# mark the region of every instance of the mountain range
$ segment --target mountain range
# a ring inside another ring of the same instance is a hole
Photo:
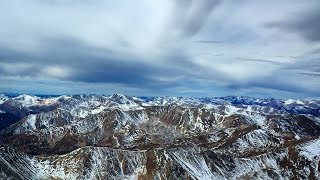
[[[269,98],[265,99],[261,98],[231,96],[208,98],[163,97],[132,97],[121,94],[105,95],[83,95],[37,96],[24,94],[15,96],[0,95],[0,179],[202,179],[320,179],[320,100],[285,100]]]

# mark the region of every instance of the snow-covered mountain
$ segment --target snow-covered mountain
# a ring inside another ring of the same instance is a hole
[[[115,94],[110,96],[98,95],[79,95],[52,97],[41,97],[25,95],[10,98],[0,94],[0,123],[2,123],[0,134],[0,179],[134,179],[319,179],[320,165],[320,100],[292,100],[266,99],[246,97],[190,98],[176,97],[157,97],[153,98],[139,97],[131,97],[120,94]]]

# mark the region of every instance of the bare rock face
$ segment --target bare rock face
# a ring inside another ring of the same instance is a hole
[[[170,97],[144,98],[130,97],[119,94],[110,96],[88,95],[49,97],[40,97],[24,95],[11,98],[2,95],[0,103],[0,120],[7,123],[0,132],[0,179],[319,179],[320,167],[320,102],[311,100],[296,101],[292,100],[261,99],[245,97],[204,98],[180,98]]]

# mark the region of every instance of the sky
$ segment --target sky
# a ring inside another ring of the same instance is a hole
[[[120,93],[137,96],[172,96],[205,97],[226,96],[230,95],[283,98],[320,98],[320,0],[303,1],[299,0],[236,0],[126,0],[0,0],[0,93],[53,94],[107,94]]]

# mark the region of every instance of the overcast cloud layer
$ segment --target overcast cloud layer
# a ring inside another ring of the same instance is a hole
[[[32,93],[37,94],[124,93],[129,95],[152,96],[164,95],[175,96],[211,96],[242,95],[283,98],[320,98],[320,0],[283,0],[279,1],[241,0],[237,1],[225,0],[142,0],[135,1],[125,0],[112,1],[102,0],[1,0],[0,5],[0,92]]]

